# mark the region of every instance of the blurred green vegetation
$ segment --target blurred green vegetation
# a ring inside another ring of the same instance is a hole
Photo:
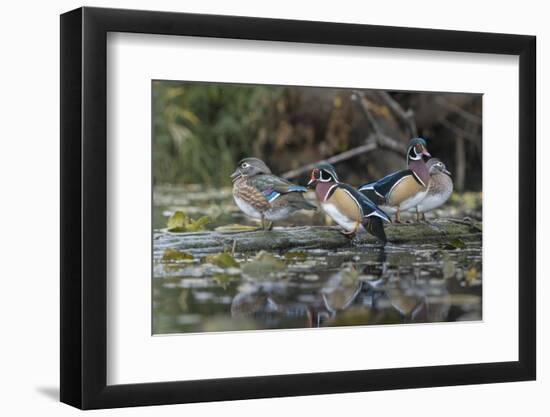
[[[235,168],[236,162],[244,155],[252,154],[252,146],[262,120],[266,118],[283,92],[283,89],[267,86],[236,86],[230,85],[184,84],[179,82],[153,81],[153,97],[154,153],[153,173],[155,183],[198,183],[215,185],[228,182],[228,177]]]
[[[381,137],[390,138],[404,150],[390,150],[380,147],[365,153],[356,153],[338,163],[336,167],[342,180],[356,185],[374,180],[404,167],[406,145],[413,135],[427,138],[429,151],[444,162],[452,173],[456,191],[481,190],[482,165],[482,96],[478,94],[409,92],[331,88],[232,84],[171,81],[153,81],[153,168],[154,184],[199,184],[203,186],[230,186],[229,176],[241,158],[253,156],[263,159],[275,174],[279,175],[360,147]],[[307,172],[300,171],[290,178],[299,184],[307,181]]]

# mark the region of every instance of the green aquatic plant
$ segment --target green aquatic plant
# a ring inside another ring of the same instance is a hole
[[[458,238],[453,238],[455,239],[450,240],[444,244],[444,249],[449,250],[464,249],[466,246],[465,242]]]
[[[308,257],[306,252],[304,251],[289,251],[284,254],[284,258],[288,260],[304,260]]]
[[[191,261],[194,259],[193,255],[185,252],[170,248],[167,248],[164,252],[162,258],[162,262],[168,263],[179,262]]]
[[[200,217],[200,218],[195,220],[190,218],[180,211],[175,211],[170,217],[167,222],[167,228],[169,232],[178,233],[191,232],[195,232],[205,230],[205,226],[210,223],[211,223],[211,219],[207,216]]]
[[[218,266],[222,268],[239,268],[239,264],[232,255],[226,252],[221,253],[207,256],[201,260],[205,263],[209,263]]]

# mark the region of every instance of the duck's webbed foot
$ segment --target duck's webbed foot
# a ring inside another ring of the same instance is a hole
[[[353,240],[355,238],[356,232],[355,230],[349,231],[346,230],[342,230],[341,233],[346,237],[351,240]]]

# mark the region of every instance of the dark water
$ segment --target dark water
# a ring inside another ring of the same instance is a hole
[[[313,250],[299,253],[301,259],[290,259],[274,254],[280,263],[276,271],[261,266],[259,271],[233,268],[225,269],[213,265],[203,264],[198,260],[185,264],[155,264],[153,288],[154,333],[168,333],[338,326],[436,322],[481,319],[481,248],[479,243],[468,243],[466,248],[458,250],[444,250],[432,245],[408,246],[388,246],[384,249],[374,246],[362,246],[349,250],[335,251]],[[242,254],[236,254],[236,259],[243,264],[255,262]]]
[[[172,333],[365,325],[419,323],[482,320],[482,247],[480,241],[465,242],[466,246],[459,249],[449,249],[440,244],[388,245],[384,248],[374,245],[362,245],[339,250],[294,250],[289,253],[276,252],[264,253],[262,260],[255,259],[258,253],[234,253],[240,267],[224,268],[204,262],[208,253],[193,252],[193,259],[172,263],[162,262],[163,252],[170,247],[170,239],[162,239],[165,234],[159,233],[154,241],[153,280],[153,334]],[[159,229],[165,226],[167,216],[176,209],[184,209],[190,216],[207,215],[213,218],[210,228],[231,223],[251,224],[232,204],[229,192],[204,193],[201,189],[196,192],[176,193],[169,191],[155,197],[154,228]],[[323,215],[316,214],[313,218],[294,216],[284,224],[323,224]],[[463,214],[460,210],[450,205],[451,215],[455,216]]]

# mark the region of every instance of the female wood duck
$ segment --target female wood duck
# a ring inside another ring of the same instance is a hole
[[[417,221],[425,220],[425,213],[433,210],[444,204],[449,198],[453,191],[453,183],[450,172],[446,168],[445,164],[437,158],[431,158],[426,162],[430,175],[430,180],[427,193],[424,199],[417,205],[415,209],[410,209],[410,211],[416,210],[417,216]]]
[[[409,143],[407,151],[407,161],[408,169],[395,172],[384,177],[376,181],[361,186],[358,190],[378,205],[383,210],[391,214],[395,213],[395,222],[400,223],[400,212],[415,207],[426,196],[430,178],[429,172],[423,157],[430,157],[426,147],[426,141],[421,138],[414,138]]]
[[[230,175],[233,182],[233,196],[236,204],[246,215],[255,219],[261,219],[263,230],[271,230],[274,221],[285,219],[295,211],[303,209],[315,211],[316,207],[305,200],[302,194],[308,191],[306,187],[295,185],[282,178],[275,176],[262,160],[255,158],[245,158],[238,163],[238,168]]]
[[[353,236],[360,231],[366,231],[377,237],[385,244],[387,240],[382,222],[391,222],[390,218],[381,210],[368,198],[349,185],[340,182],[333,166],[326,163],[317,166],[311,173],[311,178],[308,183],[308,187],[314,187],[317,198],[325,212],[338,224],[345,230],[344,234],[348,236]]]

